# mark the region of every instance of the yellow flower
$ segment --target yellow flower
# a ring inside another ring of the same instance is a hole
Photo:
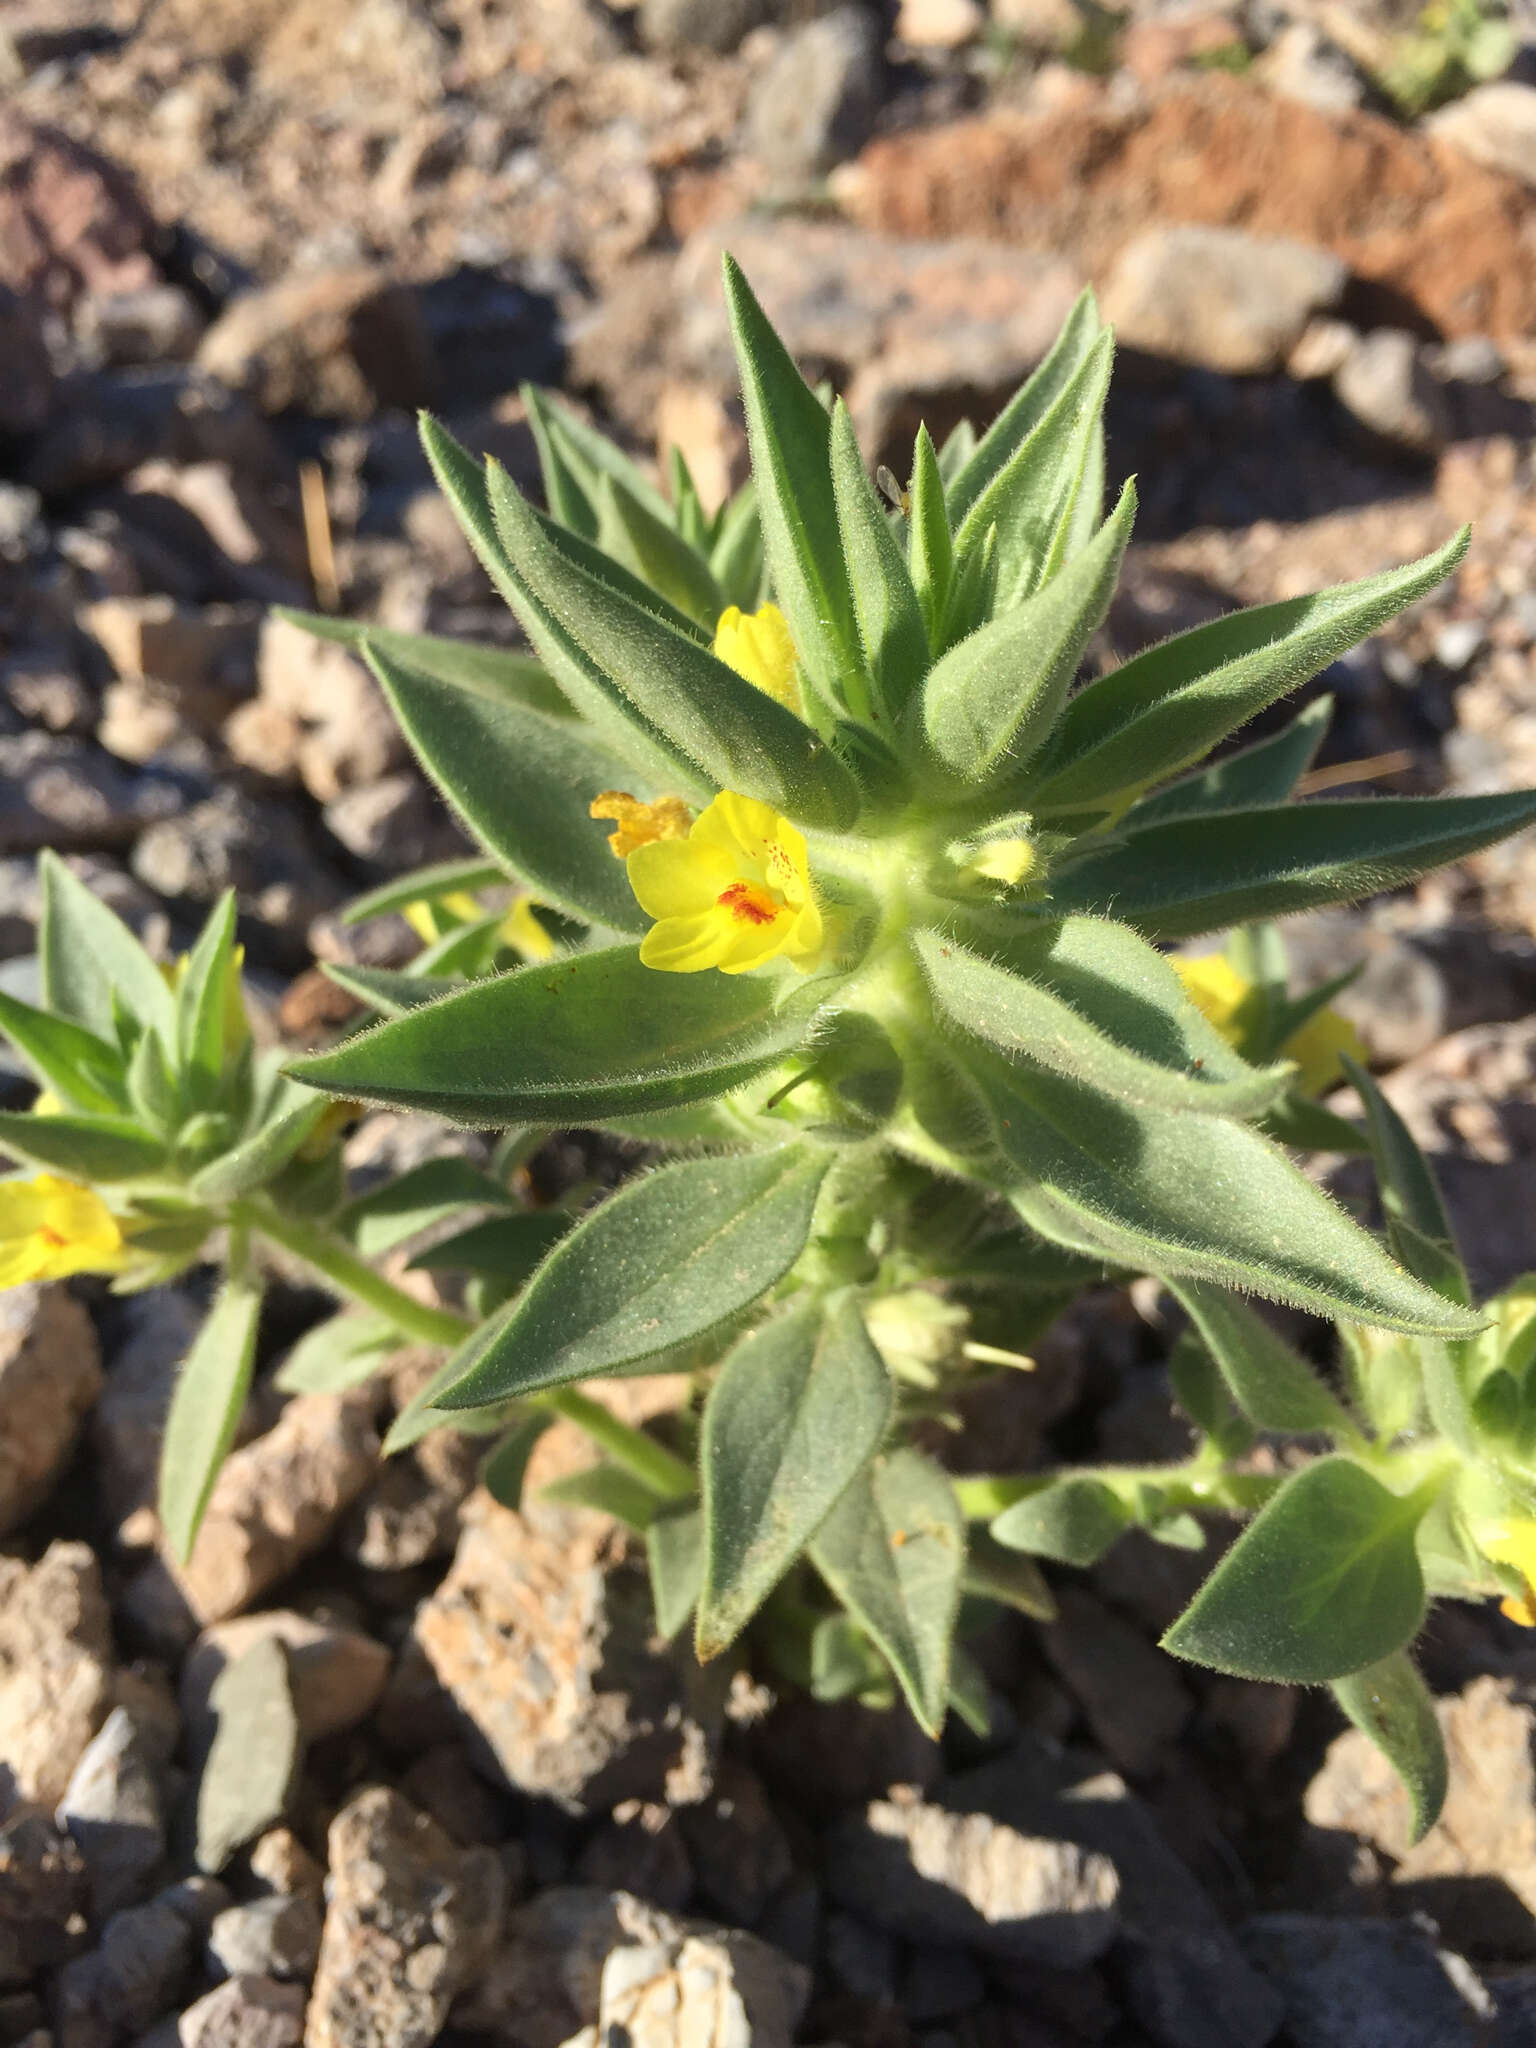
[[[455,890],[433,899],[420,899],[402,906],[402,914],[418,937],[426,944],[433,943],[458,925],[475,922],[485,914],[473,895],[466,890]],[[448,913],[446,921],[441,915],[442,911]]]
[[[55,1279],[83,1271],[119,1271],[130,1257],[118,1222],[93,1189],[44,1173],[32,1180],[0,1182],[0,1290],[39,1279]]]
[[[805,839],[789,821],[764,803],[727,790],[714,799],[694,822],[686,840],[659,837],[628,855],[628,877],[640,905],[657,921],[643,940],[640,957],[644,964],[667,972],[693,972],[716,967],[727,973],[744,972],[782,954],[804,972],[814,966],[824,943],[823,919],[812,889]]]
[[[1193,956],[1173,955],[1172,963],[1193,1003],[1229,1042],[1239,1047],[1262,998],[1256,985],[1238,973],[1224,954]],[[1296,1085],[1305,1096],[1316,1098],[1331,1088],[1342,1075],[1341,1054],[1363,1061],[1368,1057],[1365,1046],[1351,1023],[1334,1009],[1325,1007],[1300,1027],[1281,1047],[1282,1056],[1297,1064]]]
[[[646,803],[623,791],[603,791],[589,804],[589,816],[596,820],[612,820],[618,826],[607,844],[616,858],[625,858],[639,847],[661,840],[682,840],[687,837],[693,814],[683,799],[667,795],[654,803]]]
[[[498,936],[502,943],[514,947],[529,962],[541,962],[551,958],[556,949],[555,942],[535,913],[530,898],[520,896],[506,913],[500,926]]]
[[[1494,1562],[1512,1566],[1524,1581],[1524,1596],[1508,1596],[1501,1603],[1501,1613],[1522,1626],[1536,1627],[1536,1521],[1524,1519],[1495,1525],[1477,1532],[1477,1542],[1484,1555]]]
[[[771,601],[749,615],[736,606],[728,607],[718,621],[713,647],[715,656],[798,716],[802,710],[795,648],[782,613]]]

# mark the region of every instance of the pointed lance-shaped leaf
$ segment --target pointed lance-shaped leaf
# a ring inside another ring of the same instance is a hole
[[[457,978],[428,976],[409,971],[348,966],[333,962],[323,962],[320,969],[328,979],[383,1017],[396,1017],[458,992],[462,984]]]
[[[1332,1455],[1302,1469],[1277,1492],[1218,1564],[1189,1607],[1163,1637],[1163,1646],[1180,1656],[1235,1676],[1280,1683],[1317,1684],[1345,1678],[1403,1649],[1420,1630],[1427,1598],[1416,1546],[1416,1531],[1431,1503],[1432,1490],[1398,1496],[1350,1459]]]
[[[469,1368],[435,1394],[440,1408],[472,1408],[625,1368],[697,1338],[739,1314],[781,1279],[807,1242],[817,1194],[831,1154],[789,1145],[769,1152],[677,1162],[631,1183],[597,1207],[559,1242],[522,1293],[476,1334],[469,1351]]]
[[[950,516],[957,524],[964,520],[979,496],[1004,469],[1081,367],[1104,331],[1093,292],[1086,288],[1078,297],[1048,354],[978,441],[972,436],[972,447],[951,478],[945,470]],[[943,453],[947,463],[956,436],[952,436]]]
[[[573,643],[582,649],[616,693],[711,785],[752,795],[806,824],[834,829],[849,826],[858,812],[858,786],[813,728],[692,638],[583,569],[557,546],[498,465],[488,466],[487,489],[497,527],[519,580]]]
[[[1134,483],[1127,483],[1115,511],[1087,549],[1030,597],[1008,609],[950,649],[928,673],[921,699],[923,728],[934,755],[951,773],[973,782],[1016,776],[1044,743],[1058,717],[1090,637],[1105,616],[1137,509]]]
[[[223,1461],[232,1445],[251,1380],[261,1302],[259,1284],[233,1274],[224,1283],[181,1366],[162,1442],[159,1477],[159,1515],[174,1554],[184,1564],[189,1557],[209,1498]]]
[[[697,1624],[697,1654],[706,1660],[726,1648],[740,1633],[807,1544],[844,1489],[880,1447],[894,1407],[889,1375],[866,1330],[855,1299],[848,1294],[829,1306],[816,1298],[800,1301],[738,1342],[726,1358],[705,1408],[700,1453],[707,1554]]]
[[[527,655],[504,648],[440,636],[408,633],[366,621],[348,620],[277,605],[274,614],[316,637],[362,652],[365,640],[384,656],[434,680],[496,695],[552,717],[573,718],[573,708],[541,663]]]
[[[1248,609],[1185,632],[1146,651],[1083,690],[1067,709],[1033,796],[1038,807],[1069,810],[1128,790],[1144,789],[1195,761],[1260,711],[1314,676],[1442,581],[1463,558],[1470,536],[1465,528],[1445,548],[1406,567],[1306,597]]]
[[[1184,1306],[1238,1406],[1261,1430],[1308,1435],[1315,1432],[1347,1437],[1355,1432],[1350,1416],[1311,1367],[1270,1323],[1228,1290],[1185,1278],[1166,1283]]]
[[[990,1525],[991,1538],[1004,1547],[1081,1568],[1097,1564],[1130,1525],[1132,1518],[1126,1502],[1110,1487],[1087,1473],[1071,1473],[1035,1486],[1002,1511]]]
[[[831,473],[836,508],[860,634],[875,685],[875,712],[886,731],[891,731],[929,664],[928,634],[909,568],[888,514],[869,479],[848,412],[840,399],[834,407],[831,428]]]
[[[635,575],[712,635],[726,602],[703,556],[696,551],[669,521],[650,511],[626,484],[607,474],[600,488],[598,544]]]
[[[767,976],[665,975],[643,966],[632,946],[573,955],[483,981],[361,1033],[334,1049],[294,1062],[294,1075],[331,1093],[428,1110],[459,1122],[497,1128],[521,1124],[559,1127],[708,1100],[754,1078],[805,1040],[816,1005],[816,992],[802,989],[781,1000],[783,986]]]
[[[590,526],[579,525],[557,509],[552,497],[547,499],[552,514],[590,539],[595,537],[597,507],[604,478],[616,479],[655,519],[669,521],[672,507],[639,464],[633,461],[615,443],[538,385],[526,382],[519,388],[549,485],[548,449],[554,450],[566,477],[574,481],[592,509],[594,523]]]
[[[164,1143],[127,1117],[0,1112],[0,1155],[10,1155],[83,1182],[111,1183],[143,1178],[163,1170],[167,1157]]]
[[[1536,820],[1536,790],[1486,796],[1376,798],[1272,806],[1175,820],[1123,834],[1112,847],[1074,860],[1053,877],[1050,898],[1054,910],[1113,913],[1152,938],[1171,941],[1254,920],[1352,900],[1412,882],[1434,869],[1497,842]]]
[[[1304,707],[1291,722],[1271,737],[1222,757],[1203,770],[1169,784],[1137,802],[1123,819],[1126,832],[1173,819],[1285,802],[1311,764],[1330,727],[1335,702],[1331,695],[1320,696]]]
[[[43,1007],[74,1022],[111,1044],[119,1041],[118,1020],[125,1011],[144,1025],[158,1025],[168,1045],[174,1038],[174,1009],[169,987],[155,962],[120,918],[79,880],[54,852],[45,848],[38,859],[43,899],[39,933],[40,972]]]
[[[65,1106],[89,1114],[119,1114],[125,1106],[125,1077],[123,1057],[118,1048],[67,1017],[36,1008],[0,990],[0,1029],[33,1069],[42,1086],[52,1091]]]
[[[1444,1741],[1432,1696],[1409,1655],[1403,1650],[1332,1683],[1331,1690],[1349,1720],[1369,1738],[1391,1765],[1409,1797],[1411,1842],[1419,1842],[1440,1815],[1448,1787],[1448,1765]]]
[[[1346,1054],[1343,1069],[1364,1106],[1370,1148],[1376,1170],[1378,1189],[1389,1232],[1405,1264],[1452,1300],[1468,1306],[1473,1298],[1470,1282],[1457,1247],[1455,1231],[1432,1168],[1397,1109],[1366,1070]]]
[[[196,1110],[212,1106],[225,1064],[225,1027],[232,996],[235,1003],[241,1003],[235,957],[236,901],[233,888],[222,893],[187,960],[176,995],[177,1029],[177,1060],[189,1108]]]
[[[810,390],[731,256],[723,258],[724,289],[734,337],[765,550],[776,599],[786,618],[801,663],[820,699],[859,714],[866,708],[864,668],[849,579],[830,482],[830,419],[818,397]]]
[[[621,863],[611,856],[607,830],[590,818],[589,805],[603,791],[626,787],[636,794],[667,794],[664,790],[634,791],[635,773],[622,752],[571,718],[552,718],[497,695],[426,678],[369,645],[369,663],[425,771],[477,841],[531,888],[541,901],[581,920],[623,931],[639,931],[645,924]]]
[[[915,441],[909,516],[909,567],[933,654],[941,653],[947,644],[946,627],[951,609],[954,575],[953,538],[938,459],[926,425],[920,425]]]

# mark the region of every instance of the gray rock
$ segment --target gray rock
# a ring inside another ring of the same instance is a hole
[[[826,1882],[830,1895],[875,1925],[914,1941],[968,1946],[989,1954],[1065,1969],[1081,1968],[1103,1953],[1116,1934],[1118,1884],[1114,1866],[1105,1856],[1068,1840],[1021,1831],[981,1811],[961,1812],[908,1795],[871,1803],[863,1817],[835,1829],[826,1846]]]
[[[86,1937],[85,1911],[90,1893],[90,1875],[75,1843],[58,1833],[41,1808],[18,1805],[0,1825],[0,1990],[24,1984],[34,1975],[68,1960],[83,1944]]]
[[[236,297],[205,334],[197,352],[197,367],[232,388],[249,392],[266,413],[281,413],[297,407],[323,415],[367,419],[380,405],[410,408],[435,402],[438,370],[417,293],[373,268],[358,266],[340,270],[302,270]]]
[[[356,1795],[337,1816],[329,1832],[329,1899],[306,2035],[308,2048],[423,2048],[440,2033],[453,1998],[482,1973],[502,1932],[506,1887],[501,1863],[488,1849],[458,1850],[432,1821],[394,1792],[377,1787]]]
[[[1536,86],[1508,78],[1476,86],[1469,93],[1435,113],[1425,125],[1428,132],[1480,163],[1536,186]]]
[[[179,2018],[178,2033],[180,2048],[297,2048],[303,2038],[305,1999],[302,1987],[251,1974],[232,1977],[189,2007]]]
[[[176,817],[186,802],[179,786],[163,774],[127,774],[110,756],[81,739],[33,730],[0,739],[0,852],[35,852],[45,846],[61,849],[123,848],[140,832]]]
[[[54,2031],[57,2048],[111,2048],[111,2044],[146,2031],[173,2003],[184,1984],[193,1955],[194,1937],[186,1921],[162,1900],[120,1911],[107,1922],[98,1948],[64,1965],[55,1984]]]
[[[214,901],[226,886],[236,889],[245,930],[274,948],[297,952],[308,923],[338,902],[342,888],[310,848],[307,827],[298,811],[272,795],[258,801],[227,784],[205,801],[143,833],[131,854],[134,876],[163,897],[180,900],[189,914]]]
[[[260,1640],[277,1640],[287,1651],[289,1682],[303,1740],[311,1743],[355,1726],[371,1712],[382,1692],[390,1662],[388,1650],[364,1632],[283,1609],[272,1609],[220,1623],[205,1631],[181,1668],[179,1699],[193,1755],[205,1754],[218,1721],[214,1697],[221,1674]]]
[[[177,284],[159,284],[92,296],[83,301],[76,314],[76,337],[99,365],[120,367],[190,360],[208,321],[192,296]]]
[[[900,1946],[893,1935],[844,1910],[827,1914],[822,1933],[822,1949],[825,1971],[838,1990],[865,2003],[896,2005]]]
[[[464,843],[420,777],[407,769],[367,785],[346,790],[325,806],[322,816],[327,830],[357,859],[375,866],[423,864],[433,860],[456,857],[464,852]]]
[[[687,1906],[694,1888],[694,1874],[676,1812],[666,1807],[629,1800],[589,1838],[577,1860],[574,1875],[582,1882],[607,1891],[624,1890],[666,1911],[678,1912]]]
[[[754,1927],[773,1897],[792,1877],[793,1862],[788,1839],[758,1777],[735,1758],[724,1758],[718,1766],[711,1789],[703,1799],[679,1810],[678,1817],[702,1897],[729,1924]]]
[[[181,463],[224,461],[253,477],[275,478],[284,474],[284,459],[271,432],[245,400],[214,379],[182,366],[161,366],[118,374],[71,377],[61,383],[52,420],[30,443],[21,479],[48,499],[67,496],[119,480],[151,458],[161,457]]]
[[[1250,1959],[1273,1983],[1283,1999],[1287,2037],[1298,2048],[1483,2048],[1494,2003],[1459,1959],[1447,1959],[1418,1927],[1403,1923],[1276,1913],[1251,1919],[1242,1930],[1243,1947]]]
[[[1122,249],[1104,289],[1104,311],[1123,345],[1155,355],[1235,374],[1265,373],[1281,367],[1313,315],[1337,305],[1349,273],[1339,257],[1307,245],[1252,235],[1234,228],[1183,224],[1151,227]]]
[[[166,1888],[156,1895],[156,1900],[176,1913],[192,1931],[199,1945],[204,1942],[215,1920],[232,1903],[230,1890],[217,1879],[203,1874],[194,1874]]]
[[[517,1791],[554,1800],[571,1812],[604,1812],[626,1799],[692,1801],[707,1789],[709,1759],[720,1719],[717,1681],[702,1677],[689,1654],[654,1641],[648,1585],[638,1559],[623,1553],[604,1517],[537,1506],[520,1515],[498,1506],[482,1493],[467,1504],[464,1530],[451,1572],[416,1614],[412,1637],[460,1712],[480,1758]]]
[[[202,1322],[204,1310],[186,1293],[174,1288],[159,1288],[124,1301],[117,1345],[111,1351],[106,1385],[91,1417],[90,1434],[107,1514],[115,1524],[154,1500],[161,1440],[179,1368]]]
[[[307,1983],[314,1974],[320,1948],[322,1917],[315,1899],[304,1891],[286,1895],[275,1895],[225,1909],[215,1918],[209,1931],[206,1952],[210,1975],[236,1978],[251,1976]]]
[[[56,1813],[56,1822],[76,1841],[91,1873],[94,1915],[101,1918],[140,1899],[165,1852],[165,1820],[156,1759],[134,1715],[122,1705],[114,1709],[77,1764]]]
[[[73,1449],[81,1424],[103,1386],[95,1329],[84,1307],[63,1288],[24,1285],[0,1294],[0,1535],[18,1526],[45,1498]]]
[[[56,399],[55,381],[37,302],[0,286],[0,345],[8,370],[0,400],[0,431],[13,438],[34,434],[45,426],[53,411]]]
[[[1334,374],[1333,390],[1341,405],[1367,432],[1417,455],[1437,454],[1451,434],[1451,419],[1444,391],[1426,365],[1418,339],[1403,330],[1383,328],[1361,337]]]
[[[748,144],[773,180],[790,187],[815,179],[857,152],[871,135],[882,99],[884,70],[881,33],[875,18],[862,7],[847,5],[790,31],[777,53],[754,82],[747,103]]]
[[[219,1725],[202,1771],[197,1798],[197,1861],[202,1871],[218,1873],[238,1849],[284,1817],[302,1766],[302,1734],[290,1684],[288,1653],[280,1640],[269,1635],[258,1640],[221,1671],[210,1694]]]
[[[731,52],[749,31],[770,19],[776,10],[774,0],[639,0],[638,25],[642,41],[652,50],[675,51],[698,47],[720,54]]]
[[[917,1949],[904,1978],[900,2000],[901,2009],[912,2024],[926,2024],[951,2019],[984,2002],[986,1986],[981,1970],[963,1949],[924,1947]]]
[[[52,1807],[63,1797],[72,1772],[110,1709],[112,1652],[109,1614],[95,1557],[84,1544],[55,1542],[31,1570],[18,1559],[0,1556],[0,1801],[5,1792]]]
[[[1085,1591],[1068,1587],[1058,1597],[1058,1619],[1040,1630],[1041,1645],[1059,1676],[1080,1701],[1097,1742],[1117,1766],[1135,1775],[1149,1772],[1183,1728],[1193,1709],[1193,1700],[1169,1658],[1148,1642],[1146,1637]]]

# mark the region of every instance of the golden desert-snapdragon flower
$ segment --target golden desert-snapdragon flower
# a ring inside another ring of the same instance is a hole
[[[1223,953],[1194,956],[1176,955],[1171,960],[1192,1002],[1230,1043],[1240,1046],[1251,1007],[1258,1001],[1258,986],[1240,974]],[[1284,1044],[1280,1054],[1298,1066],[1297,1084],[1303,1094],[1316,1099],[1340,1081],[1344,1054],[1363,1062],[1368,1053],[1353,1025],[1337,1011],[1328,1006],[1306,1021]]]
[[[799,683],[796,651],[786,622],[778,607],[769,601],[750,614],[733,605],[724,610],[718,621],[712,650],[716,657],[795,714],[801,716],[803,708]]]
[[[46,1172],[28,1180],[0,1181],[0,1290],[32,1281],[59,1279],[82,1271],[120,1271],[130,1256],[119,1222],[94,1190]]]

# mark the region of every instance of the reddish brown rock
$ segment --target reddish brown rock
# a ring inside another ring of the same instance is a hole
[[[52,308],[67,312],[84,293],[132,291],[157,283],[157,268],[148,250],[157,230],[130,178],[121,169],[56,129],[33,124],[12,109],[0,114],[0,283],[25,296],[35,295]]]
[[[1125,109],[1101,92],[1092,103],[1037,114],[1000,112],[874,142],[840,188],[845,206],[863,225],[894,234],[935,237],[982,235],[1027,248],[1069,251],[1096,278],[1103,278],[1121,246],[1152,223],[1188,222],[1230,226],[1328,248],[1389,300],[1407,301],[1446,334],[1524,335],[1536,324],[1536,193],[1516,179],[1473,162],[1448,144],[1360,110],[1328,114],[1230,77],[1176,82]]]

